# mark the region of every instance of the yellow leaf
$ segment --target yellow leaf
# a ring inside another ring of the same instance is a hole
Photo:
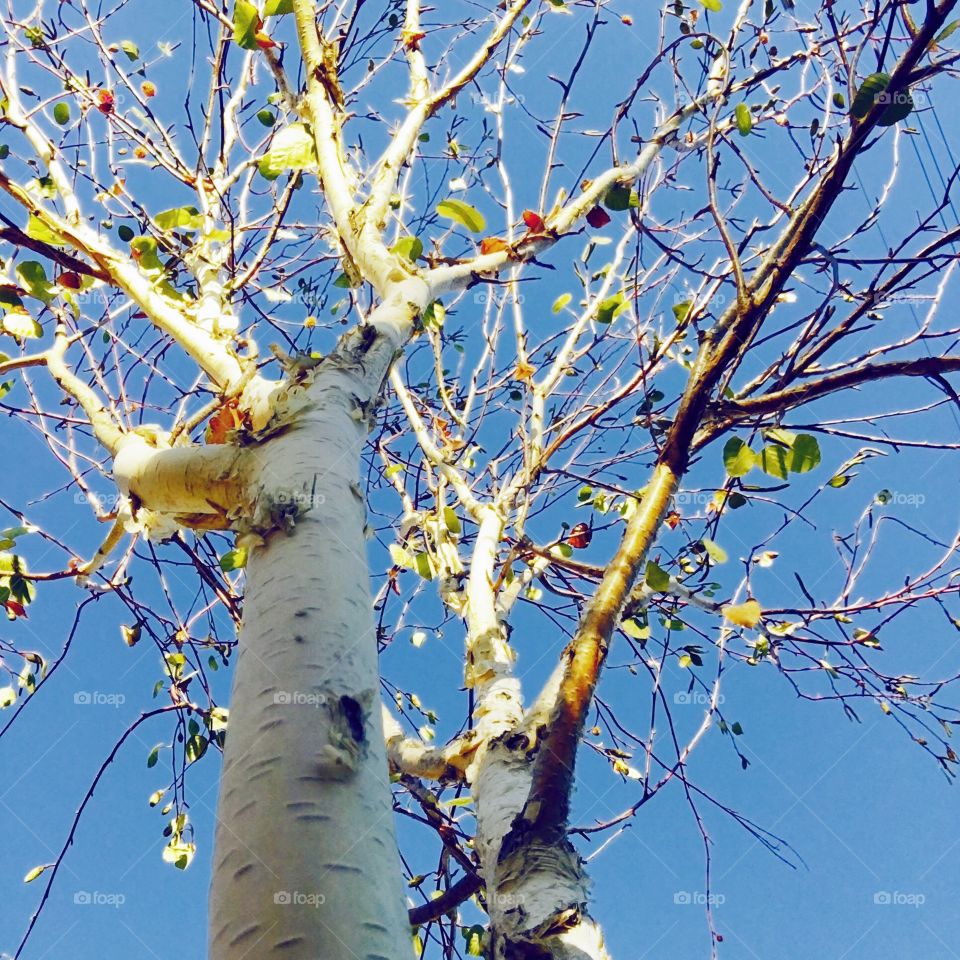
[[[47,869],[47,865],[43,865],[32,868],[25,876],[23,882],[25,883],[29,883],[36,879]]]
[[[535,372],[535,368],[525,361],[521,361],[517,366],[514,372],[514,379],[515,379],[521,382],[530,382]]]
[[[725,606],[722,611],[725,619],[739,626],[750,628],[755,627],[759,622],[762,616],[762,608],[756,600],[749,600],[741,604]]]

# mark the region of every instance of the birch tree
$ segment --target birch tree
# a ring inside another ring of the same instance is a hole
[[[163,726],[166,745],[146,762],[169,779],[151,798],[167,825],[164,860],[186,869],[199,844],[214,844],[208,956],[212,959],[449,956],[604,958],[607,953],[583,858],[584,837],[614,835],[664,789],[683,790],[693,809],[723,805],[700,780],[693,752],[708,737],[724,736],[746,766],[721,690],[728,671],[765,670],[785,681],[784,692],[856,714],[880,709],[951,778],[952,677],[894,673],[886,654],[921,606],[940,612],[948,636],[958,621],[955,510],[942,512],[937,530],[898,519],[897,503],[924,495],[923,463],[955,464],[960,330],[954,317],[957,165],[936,107],[956,96],[955,0],[799,3],[788,0],[676,0],[638,5],[589,0],[422,3],[418,0],[173,0],[164,11],[135,0],[8,0],[2,20],[3,412],[45,439],[62,484],[44,497],[62,505],[63,531],[31,524],[30,491],[7,492],[1,596],[12,624],[0,642],[2,733],[33,708],[71,647],[34,651],[16,629],[63,580],[77,606],[75,630],[94,599],[112,602],[126,647],[154,646],[165,674],[92,780],[58,856],[27,874],[41,892],[15,956],[22,957],[97,786],[137,731]],[[573,788],[587,752],[592,774],[632,783],[634,802],[610,822],[578,824]],[[216,837],[194,835],[189,816],[190,767],[223,754]],[[649,706],[645,730],[599,687],[611,652]],[[397,853],[396,818],[415,823],[437,867],[417,876]],[[834,549],[837,563],[811,584],[803,552],[781,556],[780,544],[798,535],[812,558]],[[865,477],[880,456],[902,463],[903,489],[875,491]],[[462,676],[451,681],[433,657],[439,640],[462,649]],[[674,720],[678,693],[704,704],[691,729]],[[461,705],[458,717],[433,715],[438,684]],[[232,665],[230,701],[215,697],[212,672]],[[774,850],[779,848],[746,811],[726,811]],[[390,677],[403,661],[422,678],[416,692]],[[840,508],[846,524],[834,534],[814,520]],[[523,665],[546,657],[555,665],[543,683]],[[710,918],[712,956],[722,941]]]

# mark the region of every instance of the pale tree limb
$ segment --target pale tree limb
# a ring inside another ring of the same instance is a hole
[[[413,155],[422,126],[476,77],[514,27],[518,19],[532,0],[513,0],[482,45],[454,77],[433,93],[429,93],[429,81],[422,55],[419,51],[419,3],[415,0],[408,1],[403,40],[410,66],[411,82],[408,97],[410,109],[380,160],[375,164],[371,193],[366,205],[363,230],[372,229],[378,237],[385,224],[386,211],[402,167]]]
[[[432,747],[417,739],[406,737],[401,726],[387,706],[383,705],[383,721],[388,761],[392,770],[400,774],[434,780],[462,780],[466,769],[478,744],[475,731],[471,731],[441,747]]]

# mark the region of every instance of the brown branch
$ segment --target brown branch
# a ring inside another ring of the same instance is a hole
[[[687,468],[694,441],[719,381],[735,370],[797,266],[809,252],[819,230],[842,191],[852,165],[876,127],[887,106],[878,102],[863,119],[855,122],[810,196],[801,204],[750,279],[746,293],[730,306],[704,338],[650,482],[596,593],[588,605],[574,638],[564,651],[565,668],[545,742],[536,758],[528,800],[501,847],[501,859],[523,856],[523,850],[536,841],[558,843],[566,834],[577,748],[612,635],[638,573],[655,540],[670,503]],[[893,94],[902,89],[958,0],[948,0],[930,12],[918,34],[894,69],[888,89]]]
[[[856,367],[791,387],[738,401],[722,401],[712,408],[716,419],[703,428],[695,443],[698,449],[734,424],[745,419],[779,413],[813,401],[841,390],[893,377],[936,377],[948,373],[960,371],[960,356],[936,357],[932,356],[910,360],[897,360]]]
[[[0,218],[7,226],[0,227],[0,240],[4,240],[15,246],[27,248],[55,262],[73,272],[98,279],[110,283],[111,277],[103,270],[88,264],[72,256],[68,253],[43,242],[30,237],[23,231],[11,223],[4,217]]]
[[[409,909],[408,915],[410,926],[416,926],[435,921],[467,900],[483,886],[481,879],[477,874],[471,873],[464,876],[445,891],[438,897],[424,904]]]

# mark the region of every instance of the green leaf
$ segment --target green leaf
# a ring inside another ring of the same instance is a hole
[[[474,233],[482,233],[486,227],[486,221],[482,214],[473,207],[462,201],[452,198],[441,201],[437,206],[437,213],[441,216],[454,221]]]
[[[268,151],[261,159],[258,166],[260,174],[269,180],[275,179],[285,171],[309,169],[316,163],[316,157],[314,139],[304,124],[294,123],[280,131],[274,138]]]
[[[433,570],[429,556],[426,552],[422,552],[415,555],[414,560],[414,568],[419,575],[424,579],[429,581],[433,579]]]
[[[139,59],[140,53],[138,45],[134,42],[130,40],[125,40],[120,43],[120,48],[126,55],[130,61],[135,61]]]
[[[429,304],[423,313],[422,318],[425,327],[439,328],[443,326],[446,313],[445,308],[441,301],[435,300]]]
[[[743,103],[739,103],[735,109],[735,116],[737,128],[741,136],[749,136],[753,128],[753,119],[752,114],[748,106]]]
[[[630,184],[616,183],[611,186],[606,192],[603,198],[603,204],[610,210],[616,212],[620,212],[628,210],[631,206],[631,198],[632,190]]]
[[[788,453],[783,447],[775,444],[769,444],[762,449],[759,456],[759,465],[764,472],[779,479],[786,480],[788,473],[787,459]]]
[[[946,26],[934,39],[933,44],[940,44],[951,36],[960,26],[960,20],[955,20]]]
[[[648,561],[646,565],[644,578],[647,585],[653,590],[657,592],[665,592],[669,589],[670,581],[670,575],[664,570],[654,561]]]
[[[219,564],[221,568],[224,572],[230,572],[235,570],[244,568],[247,561],[247,551],[245,547],[237,547],[227,552],[220,557]]]
[[[234,10],[233,22],[234,24],[233,39],[242,49],[257,50],[256,34],[260,27],[261,23],[257,8],[246,0],[237,0]]]
[[[208,740],[204,737],[198,734],[194,734],[187,739],[185,746],[185,752],[188,762],[194,763],[200,759],[206,752],[208,745]]]
[[[909,90],[905,89],[888,96],[890,103],[886,110],[879,119],[878,126],[889,127],[904,119],[914,110],[915,104]]]
[[[69,104],[63,101],[59,101],[54,107],[53,113],[55,122],[61,126],[66,126],[70,121],[71,113]]]
[[[874,106],[878,96],[882,95],[891,81],[891,77],[885,73],[875,73],[865,79],[857,92],[851,107],[851,115],[857,119],[863,119]]]
[[[161,749],[163,745],[162,743],[154,746],[149,753],[147,760],[147,767],[150,768],[155,767],[158,761],[160,749]]]
[[[552,306],[552,313],[557,314],[563,310],[572,300],[572,294],[568,293],[564,293],[555,300]]]
[[[843,93],[839,92],[833,94],[832,100],[834,105],[841,109],[845,108],[846,104],[846,99]]]
[[[725,445],[723,449],[723,460],[727,474],[731,477],[743,477],[757,464],[757,456],[751,448],[741,439],[733,436]]]
[[[46,304],[54,300],[55,294],[52,285],[48,279],[43,265],[35,261],[25,261],[17,265],[16,271],[19,278],[28,295],[40,300]]]
[[[65,242],[62,237],[49,228],[38,218],[31,214],[28,219],[26,231],[27,235],[31,238],[54,246],[64,246]]]
[[[163,267],[157,252],[158,248],[157,241],[152,237],[135,237],[131,244],[131,249],[141,269],[149,275],[163,273]]]
[[[266,0],[264,8],[264,16],[271,16],[289,14],[294,12],[293,0]]]
[[[256,116],[258,121],[265,127],[273,127],[277,120],[276,114],[271,110],[264,108],[257,112]]]
[[[596,317],[597,322],[605,324],[610,324],[621,313],[628,307],[628,303],[622,291],[604,300],[598,305]]]
[[[734,722],[730,728],[731,731],[734,735],[739,736],[743,734],[743,730],[742,725],[738,722]]]
[[[877,102],[888,104],[878,120],[878,126],[891,126],[909,115],[913,110],[915,105],[909,90],[903,89],[892,95],[886,92],[892,79],[887,73],[875,73],[866,78],[857,92],[851,107],[851,115],[857,119],[864,119]]]
[[[621,629],[627,636],[640,641],[645,641],[649,639],[651,634],[651,629],[649,625],[643,625],[632,618],[627,618],[621,622]]]
[[[448,506],[444,508],[444,524],[451,535],[460,535],[462,528],[460,520],[454,508]]]
[[[689,300],[684,302],[673,305],[672,311],[678,324],[682,324],[688,317],[692,304]]]
[[[715,12],[722,12],[722,4],[721,0],[699,0],[700,4],[710,11]]]
[[[0,307],[7,310],[14,309],[25,310],[24,305],[22,300],[18,294],[16,289],[12,284],[0,286]]]
[[[118,236],[121,241],[129,243],[135,236],[134,232],[127,224],[122,224],[118,227],[117,232]]]
[[[12,311],[5,314],[2,319],[2,331],[20,340],[41,337],[43,332],[41,325],[25,311]]]
[[[199,230],[203,223],[203,216],[195,206],[184,206],[163,211],[154,217],[154,221],[159,229],[166,231],[181,229],[190,231]]]
[[[800,434],[796,438],[790,449],[787,459],[787,466],[790,471],[796,473],[805,473],[819,465],[822,458],[817,438],[808,434]]]
[[[423,252],[423,243],[418,237],[407,236],[399,239],[390,249],[390,251],[413,262],[419,259]]]
[[[714,563],[721,564],[727,562],[728,558],[727,552],[714,541],[710,539],[704,538],[700,541],[708,555]]]
[[[468,956],[483,956],[483,938],[485,929],[482,925],[476,924],[463,930],[463,935],[466,947],[466,952]]]

